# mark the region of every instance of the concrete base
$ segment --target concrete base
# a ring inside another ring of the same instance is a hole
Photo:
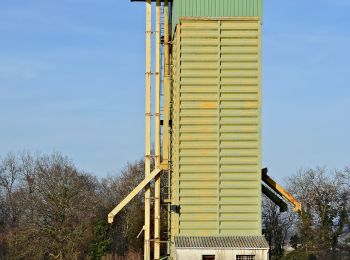
[[[184,249],[176,249],[176,260],[203,260],[203,256],[215,255],[215,260],[242,260],[236,257],[239,255],[246,256],[254,256],[256,257],[251,259],[256,260],[268,260],[268,249],[197,249],[199,248],[192,249],[188,248]],[[247,260],[252,260],[248,258],[247,258]]]

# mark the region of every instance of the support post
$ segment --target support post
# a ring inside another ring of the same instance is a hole
[[[164,0],[164,106],[163,104],[164,109],[163,132],[163,139],[162,164],[168,167],[169,155],[169,130],[170,108],[170,59],[169,36],[169,5],[168,0]]]
[[[154,119],[155,125],[155,168],[158,168],[160,165],[160,92],[161,64],[160,53],[161,45],[160,41],[161,19],[161,5],[160,0],[156,0],[156,19],[155,44],[156,42],[155,51],[156,57],[155,66],[156,64],[155,73],[155,121]],[[157,175],[155,179],[154,202],[154,260],[159,260],[160,256],[160,187],[160,175]]]
[[[151,67],[151,46],[152,24],[152,7],[151,0],[147,0],[146,3],[146,70],[145,81],[146,86],[145,115],[145,175],[146,179],[150,174],[151,164]],[[148,183],[145,188],[145,211],[144,240],[144,260],[150,260],[150,216],[151,204],[150,200],[151,194],[150,186]]]
[[[163,102],[163,131],[162,154],[162,166],[166,169],[168,176],[168,186],[167,199],[170,199],[171,189],[170,187],[171,183],[171,179],[169,167],[169,130],[170,108],[170,58],[169,37],[170,39],[169,30],[169,0],[164,0],[164,18],[163,16],[164,22],[164,62],[163,91],[164,95]],[[170,242],[171,217],[170,216],[170,204],[168,204],[167,228],[168,235],[167,238]],[[167,246],[167,253],[171,252],[170,251],[170,245],[168,241]]]

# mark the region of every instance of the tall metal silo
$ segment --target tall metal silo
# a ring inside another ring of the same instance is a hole
[[[143,229],[145,240],[144,260],[151,259],[151,243],[155,244],[153,259],[160,259],[160,246],[162,242],[167,242],[168,259],[235,259],[240,260],[267,259],[269,246],[262,234],[261,213],[262,192],[264,193],[283,209],[287,208],[286,201],[291,203],[297,211],[301,204],[267,175],[267,171],[261,169],[261,48],[262,0],[190,0],[156,1],[156,16],[154,30],[156,64],[152,73],[151,59],[152,9],[151,0],[146,0],[146,8],[146,150],[145,155],[146,165],[145,180],[109,214],[109,222],[139,192],[145,188],[145,225]],[[155,75],[155,153],[150,155],[151,75]],[[160,241],[160,200],[168,206],[168,237],[167,241]],[[167,176],[169,183],[169,193],[160,195],[160,179],[162,175]],[[150,215],[151,206],[155,207],[154,232],[153,238],[150,233],[151,227]],[[150,183],[155,177],[154,202],[151,202],[151,190]],[[154,171],[150,171],[150,156],[155,158]],[[164,93],[164,98],[160,98],[160,92]]]
[[[173,75],[172,96],[172,136],[171,155],[172,201],[179,205],[179,211],[171,213],[171,221],[173,248],[179,258],[199,259],[201,255],[218,255],[223,252],[231,259],[235,255],[246,255],[247,248],[255,249],[247,253],[252,256],[267,257],[268,246],[261,232],[261,70],[261,0],[243,1],[239,0],[201,1],[174,0],[172,22],[174,26],[172,60]],[[236,241],[243,241],[245,248],[240,248]],[[225,248],[224,241],[230,241],[230,248]],[[209,248],[201,248],[204,242],[209,244]]]

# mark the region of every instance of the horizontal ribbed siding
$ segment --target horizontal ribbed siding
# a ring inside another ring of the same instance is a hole
[[[180,220],[180,235],[216,235],[218,230],[218,180],[217,175],[218,167],[217,163],[219,149],[218,144],[217,121],[218,116],[217,105],[218,96],[217,91],[218,64],[219,60],[218,49],[218,21],[198,21],[194,23],[182,22],[180,28],[181,32],[180,47],[181,59],[180,70],[180,145],[179,149],[180,161],[180,174],[179,193],[181,209]]]
[[[173,99],[173,137],[178,137],[178,143],[173,138],[173,162],[174,167],[172,175],[177,180],[171,183],[178,186],[173,188],[173,201],[180,203],[181,213],[173,226],[179,226],[178,234],[188,236],[231,235],[261,235],[261,199],[260,176],[261,161],[260,134],[260,105],[261,101],[260,80],[260,22],[257,18],[245,19],[236,18],[220,20],[212,19],[182,19],[176,38],[181,37],[176,44],[177,57],[176,77],[173,81],[174,94]]]
[[[229,21],[222,21],[220,44],[221,48],[220,71],[220,149],[220,207],[219,211],[220,219],[220,234],[224,235],[241,234],[261,233],[260,218],[260,203],[261,199],[260,180],[260,76],[260,24],[255,21],[248,21],[240,22],[239,26]],[[233,206],[241,206],[239,211],[233,210]]]
[[[180,64],[179,57],[179,35],[176,35],[173,40],[171,58],[172,62],[171,71],[172,75],[171,96],[171,107],[172,129],[171,139],[170,144],[171,162],[171,174],[170,178],[171,190],[171,198],[172,204],[177,205],[179,204],[179,148],[179,111],[180,107],[179,92],[179,71],[178,65]],[[171,225],[171,229],[172,241],[179,232],[179,215],[174,212],[172,212],[170,216]]]

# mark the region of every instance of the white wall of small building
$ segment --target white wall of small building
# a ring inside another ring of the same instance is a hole
[[[255,260],[268,260],[268,249],[243,249],[245,250],[239,249],[197,249],[193,249],[187,248],[189,249],[176,249],[176,260],[202,260],[202,256],[205,255],[215,255],[215,260],[236,260],[236,256],[239,255],[255,255]]]

